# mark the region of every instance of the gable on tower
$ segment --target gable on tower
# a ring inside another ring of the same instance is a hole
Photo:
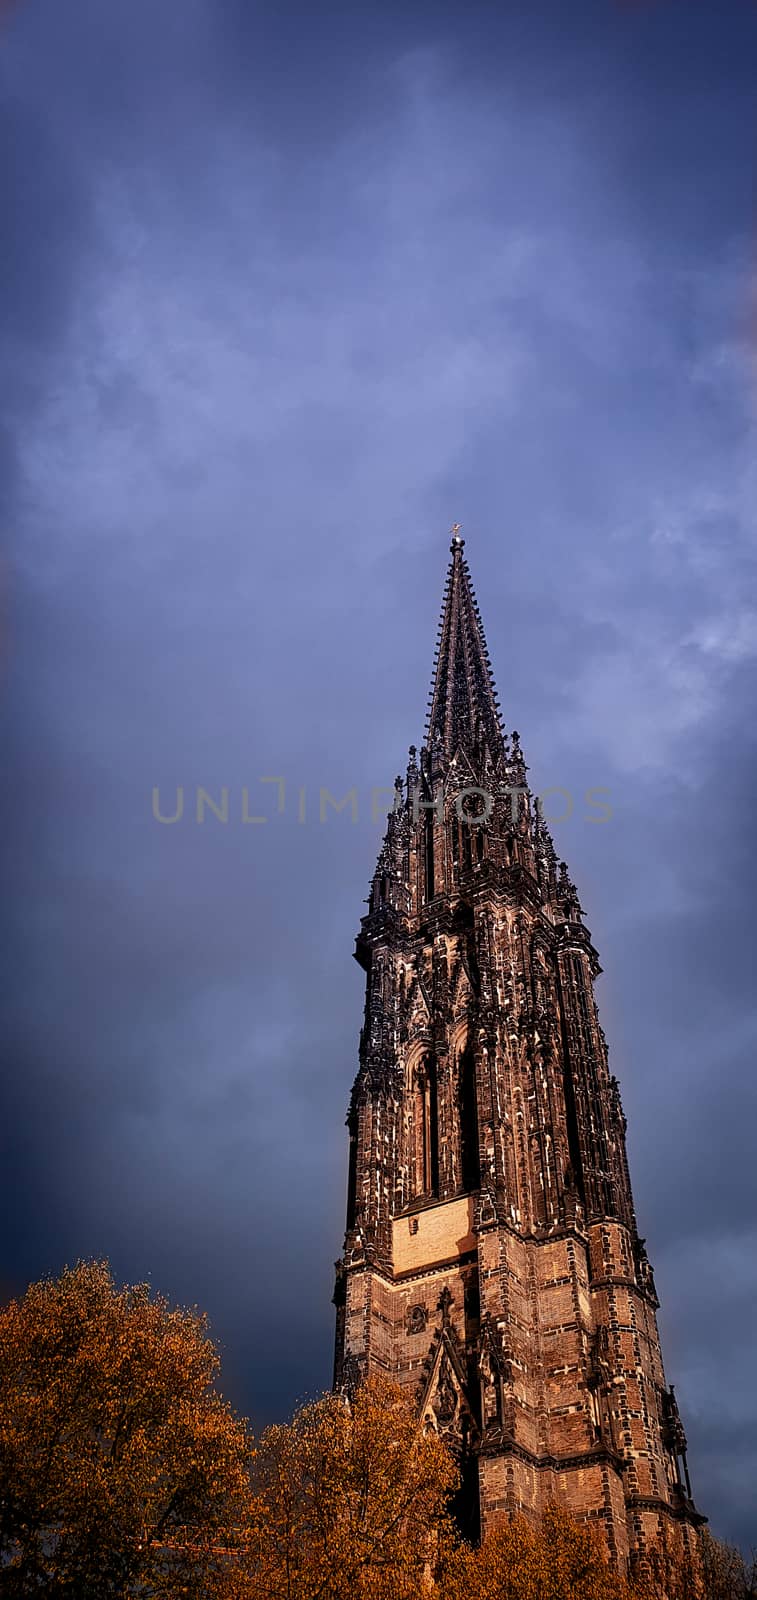
[[[416,1391],[419,1425],[425,1432],[434,1431],[456,1451],[477,1442],[479,1433],[475,1402],[471,1402],[468,1393],[469,1378],[465,1358],[465,1351],[450,1319],[451,1291],[445,1286],[440,1296],[437,1309],[440,1314],[440,1321],[432,1337],[423,1371],[423,1378]]]

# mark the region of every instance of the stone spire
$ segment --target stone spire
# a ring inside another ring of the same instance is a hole
[[[454,524],[451,552],[438,635],[433,682],[429,702],[426,744],[440,746],[450,760],[459,750],[471,755],[475,746],[484,742],[494,763],[504,756],[504,740],[496,692],[479,610],[463,551],[465,542]]]
[[[528,771],[517,732],[504,739],[481,622],[456,525],[445,591],[426,745],[410,751],[405,779],[396,777],[393,806],[354,952],[366,978],[365,1012],[350,1106],[347,1229],[336,1281],[336,1386],[348,1390],[366,1371],[390,1372],[416,1402],[421,1430],[436,1432],[459,1457],[462,1485],[458,1508],[466,1538],[519,1510],[535,1517],[555,1497],[603,1530],[609,1551],[622,1568],[661,1542],[692,1550],[700,1517],[691,1500],[685,1437],[672,1389],[666,1386],[656,1320],[658,1300],[651,1267],[636,1228],[619,1083],[611,1071],[593,987],[601,969],[573,882],[528,785]]]

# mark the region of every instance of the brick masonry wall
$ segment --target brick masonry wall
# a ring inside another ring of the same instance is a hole
[[[448,1324],[469,1366],[483,1318],[501,1328],[507,1362],[502,1432],[481,1442],[479,1480],[483,1530],[515,1511],[537,1515],[553,1498],[602,1528],[612,1555],[623,1565],[631,1550],[655,1541],[675,1516],[660,1435],[658,1393],[664,1381],[654,1306],[634,1280],[632,1243],[624,1226],[614,1223],[595,1224],[584,1237],[573,1231],[552,1239],[524,1238],[501,1223],[475,1233],[470,1196],[395,1219],[392,1270],[377,1270],[368,1264],[348,1275],[345,1315],[345,1352],[392,1375],[416,1401],[429,1377],[429,1354],[444,1322],[440,1304],[444,1290],[449,1294]],[[600,1376],[605,1395],[592,1401],[591,1351],[599,1328],[607,1329],[606,1370]]]

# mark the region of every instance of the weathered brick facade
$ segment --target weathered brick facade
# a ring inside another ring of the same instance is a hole
[[[422,1424],[448,1438],[462,1462],[469,1532],[517,1509],[535,1512],[552,1498],[599,1522],[620,1564],[674,1528],[687,1542],[700,1519],[692,1505],[681,1422],[661,1364],[653,1274],[635,1224],[618,1082],[610,1075],[592,987],[600,969],[576,892],[529,790],[518,735],[503,732],[480,618],[460,537],[455,533],[444,597],[426,742],[398,785],[355,951],[368,979],[359,1068],[349,1108],[350,1153],[347,1234],[337,1273],[336,1384],[351,1384],[372,1367],[391,1373],[416,1397]]]

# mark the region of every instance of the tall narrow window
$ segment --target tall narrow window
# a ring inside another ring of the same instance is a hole
[[[470,869],[472,865],[471,836],[471,823],[465,818],[461,822],[463,843],[463,864],[465,868]]]
[[[416,1197],[437,1195],[438,1191],[438,1114],[436,1066],[432,1056],[427,1056],[419,1066],[416,1074],[414,1099],[415,1129],[414,1188]]]
[[[357,1194],[357,1162],[358,1128],[357,1119],[351,1115],[348,1123],[349,1131],[349,1156],[348,1177],[347,1224],[348,1228],[352,1227],[355,1222]]]
[[[460,1060],[460,1101],[461,1173],[463,1189],[469,1192],[480,1187],[480,1169],[475,1064],[473,1052],[468,1045],[462,1053]]]
[[[438,1102],[436,1064],[432,1057],[428,1059],[427,1066],[428,1150],[427,1179],[427,1192],[432,1195],[438,1195]]]
[[[434,814],[432,810],[426,812],[425,827],[425,882],[426,900],[430,901],[434,896]]]

